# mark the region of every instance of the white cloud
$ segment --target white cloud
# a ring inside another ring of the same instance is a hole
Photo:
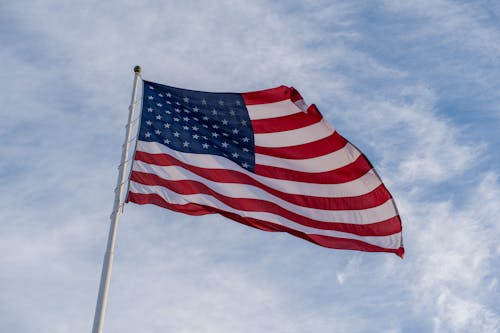
[[[468,144],[461,138],[466,131],[458,128],[447,120],[439,117],[435,108],[436,100],[435,93],[426,87],[418,86],[403,86],[401,93],[395,96],[383,95],[372,100],[364,100],[359,96],[351,97],[353,112],[345,115],[350,123],[355,124],[356,130],[367,134],[363,137],[377,154],[382,154],[382,165],[384,173],[393,174],[390,181],[402,184],[420,184],[444,182],[462,173],[475,166],[484,146],[480,143]]]
[[[437,308],[436,325],[434,332],[439,333],[437,332],[448,331],[442,329],[443,323],[453,331],[456,332],[496,332],[500,327],[500,321],[497,315],[489,309],[480,304],[467,301],[460,298],[455,295],[450,295],[450,293],[445,290],[443,290],[437,299]]]
[[[470,48],[476,52],[485,54],[500,53],[500,35],[496,26],[489,21],[484,9],[483,5],[478,3],[456,2],[446,0],[432,1],[404,2],[390,0],[384,2],[389,10],[414,16],[426,18],[428,24],[422,26],[417,30],[417,34],[410,34],[409,37],[422,38],[439,35],[443,37],[443,42],[448,43],[452,43],[461,47]]]
[[[450,202],[429,203],[417,199],[409,206],[404,202],[407,223],[405,227],[410,239],[408,252],[414,266],[408,273],[408,278],[412,283],[415,311],[434,315],[435,325],[434,332],[468,332],[472,331],[493,332],[498,328],[500,317],[494,305],[488,301],[491,295],[497,294],[496,277],[499,272],[496,240],[500,235],[500,229],[496,223],[500,210],[496,203],[500,200],[498,184],[491,173],[482,177],[482,181],[476,187],[469,190],[468,201],[460,207]]]

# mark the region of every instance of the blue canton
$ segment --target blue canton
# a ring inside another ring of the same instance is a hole
[[[152,82],[144,81],[144,87],[141,122],[139,133],[139,140],[160,143],[178,151],[190,153],[219,155],[231,160],[247,170],[253,171],[255,166],[254,143],[254,135],[249,116],[248,111],[240,94],[234,93],[214,93],[194,91],[167,86]]]

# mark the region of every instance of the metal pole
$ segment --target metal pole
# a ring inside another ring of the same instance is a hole
[[[136,97],[138,84],[141,72],[141,66],[135,66],[134,69],[135,74],[131,102],[129,109],[129,113],[128,122],[126,126],[126,134],[121,159],[117,184],[115,191],[115,197],[113,209],[111,216],[111,223],[108,238],[106,251],[104,257],[99,290],[94,319],[92,333],[101,333],[102,329],[106,306],[112,268],[117,227],[119,220],[121,203],[126,177],[130,139],[132,124],[135,108],[137,101]]]

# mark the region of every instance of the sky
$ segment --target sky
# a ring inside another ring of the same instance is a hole
[[[262,232],[215,215],[191,217],[152,206],[127,205],[119,225],[104,332],[318,332],[384,332],[500,332],[500,95],[500,3],[496,1],[398,0],[376,1],[109,1],[5,0],[0,3],[0,115],[0,284],[0,331],[12,333],[37,333],[90,332],[92,325],[128,111],[135,65],[142,65],[144,79],[194,90],[246,92],[284,85],[295,86],[308,103],[315,103],[331,124],[368,156],[396,200],[403,222],[405,259],[389,254],[326,249],[286,234]]]

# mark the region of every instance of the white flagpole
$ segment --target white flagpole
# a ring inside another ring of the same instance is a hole
[[[92,333],[102,333],[103,322],[106,307],[114,254],[114,250],[117,228],[119,220],[122,196],[126,179],[126,175],[130,142],[131,131],[134,113],[137,102],[136,98],[139,79],[141,74],[141,66],[135,66],[134,69],[135,74],[131,102],[129,109],[129,113],[128,122],[126,126],[126,134],[121,159],[117,184],[115,191],[115,197],[113,209],[111,216],[111,223],[108,238],[106,251],[104,257],[98,296],[92,331]]]

